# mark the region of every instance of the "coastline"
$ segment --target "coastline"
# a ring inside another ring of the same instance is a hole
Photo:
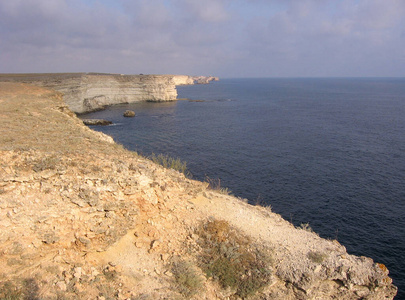
[[[312,232],[296,228],[268,209],[249,205],[237,198],[208,189],[206,184],[185,178],[182,174],[161,167],[117,145],[107,136],[90,130],[65,106],[60,93],[24,84],[1,84],[1,113],[4,122],[1,145],[3,174],[1,180],[1,251],[6,254],[1,258],[6,267],[0,275],[1,282],[11,281],[18,282],[18,278],[46,278],[46,284],[38,283],[39,289],[50,295],[61,292],[72,297],[100,293],[100,283],[113,289],[121,284],[121,291],[116,298],[148,294],[156,299],[180,294],[172,268],[177,257],[187,261],[197,270],[201,270],[198,262],[200,238],[194,229],[202,222],[212,219],[227,222],[238,235],[250,238],[253,250],[269,253],[271,274],[266,284],[258,292],[261,297],[277,299],[345,298],[392,299],[396,291],[384,265],[375,263],[371,259],[347,254],[346,249],[336,241],[324,240]],[[223,299],[237,292],[219,288],[216,282],[202,275],[203,289],[195,299]]]
[[[182,85],[207,84],[212,81],[218,81],[219,77],[209,76],[165,75],[132,75],[100,73],[36,73],[34,74],[0,74],[0,81],[5,82],[17,82],[29,84],[51,89],[62,93],[64,101],[70,110],[78,114],[82,114],[103,109],[107,106],[117,104],[138,102],[145,101],[156,101],[156,102],[177,100],[177,93],[176,86]]]

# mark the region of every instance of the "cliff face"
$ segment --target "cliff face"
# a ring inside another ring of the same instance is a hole
[[[219,79],[218,77],[210,76],[196,76],[192,77],[194,84],[207,84],[211,82],[212,81],[218,81]]]
[[[0,299],[55,299],[60,297],[70,299],[178,299],[182,297],[196,299],[343,299],[393,299],[396,289],[388,275],[387,268],[369,258],[350,255],[337,241],[326,240],[307,230],[297,228],[267,208],[251,206],[232,196],[210,189],[207,184],[189,179],[174,170],[163,168],[115,144],[110,137],[90,130],[63,103],[61,94],[38,87],[21,84],[0,83],[0,266]]]
[[[195,78],[184,75],[130,75],[108,74],[84,74],[78,73],[76,74],[20,74],[14,75],[6,74],[0,75],[0,81],[10,81],[27,83],[49,88],[63,93],[64,101],[68,105],[69,109],[76,113],[83,113],[101,109],[108,105],[123,103],[129,103],[141,101],[171,101],[177,99],[177,94],[176,85],[182,85],[198,83],[207,83],[215,78],[202,76]]]
[[[178,76],[174,76],[173,79],[176,86],[179,85],[192,85],[194,84],[194,80],[193,77],[185,75],[176,75]]]
[[[173,76],[159,75],[102,75],[84,75],[81,79],[79,100],[70,96],[70,93],[66,94],[66,100],[67,104],[72,103],[82,104],[80,111],[76,109],[76,112],[82,112],[96,110],[108,105],[123,103],[129,103],[141,101],[169,101],[176,100],[177,96],[177,92],[175,84],[173,80]]]

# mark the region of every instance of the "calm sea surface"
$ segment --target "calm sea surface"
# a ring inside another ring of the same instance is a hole
[[[179,98],[202,101],[181,101],[166,103],[143,103],[113,106],[104,111],[87,114],[85,118],[103,118],[113,121],[116,125],[92,128],[110,135],[125,147],[143,154],[162,153],[185,160],[194,178],[202,180],[207,176],[213,179],[220,178],[222,186],[229,188],[234,195],[249,199],[250,203],[259,203],[272,206],[272,210],[297,225],[307,223],[323,237],[336,239],[346,246],[349,253],[371,257],[376,261],[386,264],[399,290],[398,299],[405,299],[405,79],[225,79],[211,84],[178,87]],[[121,115],[125,109],[136,110],[136,118],[125,118]]]

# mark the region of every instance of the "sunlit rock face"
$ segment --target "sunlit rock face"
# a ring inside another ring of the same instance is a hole
[[[93,73],[43,73],[41,74],[4,74],[0,75],[1,81],[15,81],[32,84],[43,87],[49,88],[63,93],[63,98],[69,109],[76,113],[83,113],[103,109],[105,106],[122,103],[130,103],[142,101],[172,101],[177,99],[177,93],[176,86],[203,83],[207,83],[218,79],[217,77],[207,76],[200,76],[194,77],[186,75],[131,75],[115,74]]]
[[[210,76],[195,76],[193,77],[192,77],[194,85],[195,84],[207,84],[211,82],[212,81],[218,81],[219,79],[218,77]]]
[[[191,77],[183,75],[132,75],[110,74],[78,73],[59,73],[57,74],[5,74],[1,75],[1,81],[15,81],[32,84],[43,87],[50,88],[63,93],[63,98],[69,109],[76,113],[83,113],[101,109],[108,105],[123,103],[129,103],[141,101],[171,101],[177,99],[177,94],[176,85],[193,84],[194,82]]]
[[[80,84],[73,87],[65,93],[65,101],[72,110],[79,113],[100,109],[108,105],[123,103],[129,103],[141,101],[169,101],[176,100],[177,96],[177,92],[175,83],[172,75],[85,75],[80,78]]]
[[[174,75],[173,78],[174,82],[176,86],[179,85],[190,85],[194,84],[194,80],[193,77],[186,75]]]

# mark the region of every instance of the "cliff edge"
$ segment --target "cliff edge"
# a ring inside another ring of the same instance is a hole
[[[6,82],[18,82],[31,84],[55,90],[63,93],[63,98],[70,110],[76,113],[84,113],[105,108],[105,106],[122,103],[129,103],[143,101],[172,101],[177,99],[177,93],[176,86],[203,83],[218,80],[218,77],[206,76],[199,76],[195,77],[184,75],[134,75],[114,74],[92,73],[62,73],[48,74],[44,73],[42,74],[0,74],[0,81]]]
[[[267,208],[248,205],[240,199],[210,188],[206,183],[190,180],[177,171],[166,169],[114,143],[110,137],[90,130],[68,109],[60,93],[40,87],[17,83],[0,83],[0,254],[0,298],[13,299],[237,299],[393,299],[397,291],[388,275],[387,268],[369,258],[350,255],[337,241],[323,239],[313,232],[295,227]]]

